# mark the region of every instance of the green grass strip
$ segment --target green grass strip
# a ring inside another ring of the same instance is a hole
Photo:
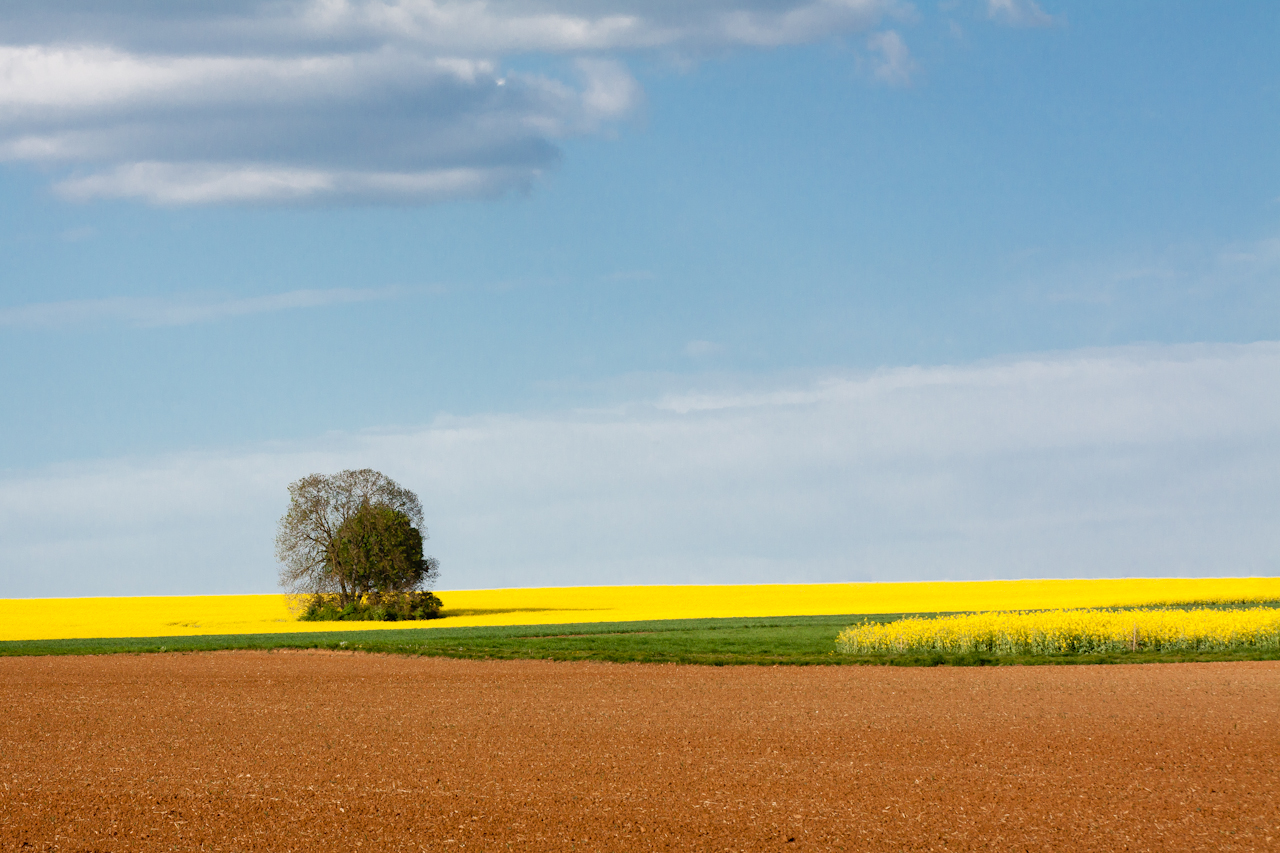
[[[1022,656],[914,654],[853,656],[835,653],[835,637],[844,627],[862,620],[889,622],[908,616],[933,616],[950,614],[859,614],[855,615],[752,618],[660,620],[628,622],[457,628],[411,628],[369,631],[16,641],[0,642],[0,656],[63,655],[213,651],[235,649],[322,649],[474,659],[528,659],[732,665],[897,665],[902,666],[1076,664],[1280,659],[1280,652],[1251,650],[1177,654],[1128,652],[1105,655]]]

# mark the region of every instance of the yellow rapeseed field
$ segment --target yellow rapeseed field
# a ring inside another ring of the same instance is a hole
[[[908,618],[885,624],[865,622],[847,628],[837,637],[837,649],[849,654],[913,653],[1072,654],[1094,654],[1124,651],[1205,651],[1245,648],[1280,649],[1280,609],[1256,607],[1215,610],[1202,608],[1097,610],[1085,609],[1020,612],[982,613],[934,618]]]
[[[1236,578],[1232,579],[1131,579],[892,583],[724,585],[720,586],[622,586],[440,591],[445,619],[411,623],[297,622],[282,595],[180,596],[61,599],[0,599],[0,640],[135,637],[399,629],[723,617],[908,613],[1128,606],[1156,603],[1219,600],[1280,600],[1280,578]]]

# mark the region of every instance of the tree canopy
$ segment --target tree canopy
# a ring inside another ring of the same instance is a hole
[[[318,602],[326,596],[335,597],[340,608],[365,600],[366,596],[411,593],[425,589],[438,574],[438,561],[423,554],[423,541],[427,538],[418,496],[376,470],[346,470],[331,476],[312,474],[289,485],[290,506],[278,524],[276,555],[281,564],[280,583],[290,593],[310,596]]]
[[[418,589],[435,570],[435,560],[423,557],[423,537],[404,512],[385,506],[365,503],[341,525],[335,535],[331,551],[331,569],[348,587],[356,597],[375,592],[405,592]]]

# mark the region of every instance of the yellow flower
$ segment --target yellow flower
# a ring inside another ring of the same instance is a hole
[[[1111,610],[1081,609],[1028,612],[990,612],[933,618],[911,617],[889,623],[862,622],[846,629],[837,637],[837,649],[848,654],[918,653],[1057,654],[1096,654],[1123,651],[1207,651],[1245,648],[1280,649],[1280,608],[1253,607],[1226,609],[1131,609]]]

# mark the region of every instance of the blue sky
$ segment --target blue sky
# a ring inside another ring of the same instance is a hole
[[[445,588],[580,583],[1276,573],[1280,363],[1280,67],[1275,4],[988,2],[900,3],[865,0],[668,2],[309,2],[164,5],[66,2],[5,4],[0,29],[0,424],[0,596],[271,591],[271,534],[290,480],[312,471],[374,465],[422,495]]]

